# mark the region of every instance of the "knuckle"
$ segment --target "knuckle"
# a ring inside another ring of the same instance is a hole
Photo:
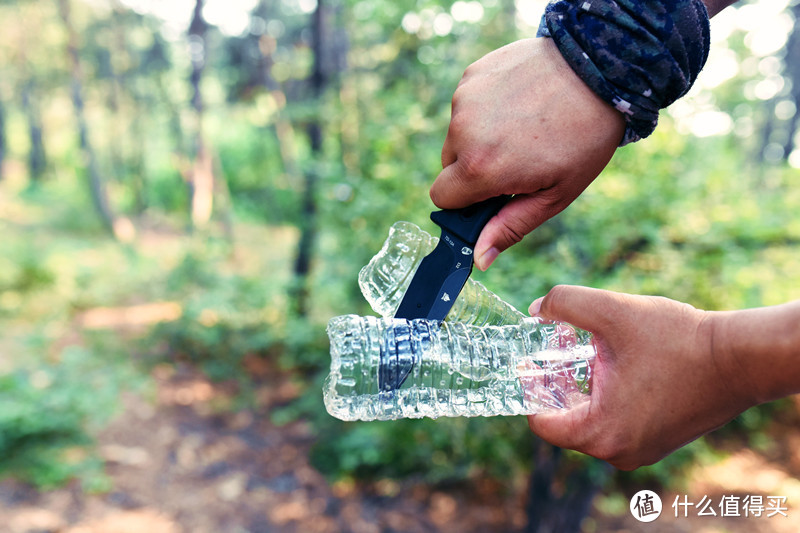
[[[566,190],[568,188],[562,183],[548,187],[542,190],[540,194],[546,211],[549,216],[553,216],[561,211],[569,205],[574,198],[572,194]]]
[[[478,71],[480,67],[477,60],[466,67],[462,75],[459,85],[464,83],[471,77],[472,77],[477,69]]]
[[[465,182],[469,181],[476,178],[487,176],[489,159],[488,155],[482,150],[470,150],[459,153],[457,161],[460,175]]]
[[[526,232],[504,222],[498,229],[500,234],[500,239],[505,246],[509,247],[521,241],[526,233]]]
[[[456,112],[462,99],[462,92],[461,88],[463,83],[463,78],[462,78],[455,90],[451,99],[451,114],[453,118],[455,118]]]
[[[532,217],[526,217],[523,213],[505,211],[500,214],[500,220],[502,224],[501,230],[504,238],[510,244],[514,244],[520,242],[524,237],[528,233],[533,229],[534,225],[531,223]]]
[[[459,138],[469,131],[470,123],[471,122],[467,112],[461,111],[456,109],[458,98],[456,93],[453,98],[453,103],[454,109],[451,115],[448,131],[448,135],[454,136],[455,138]]]
[[[431,200],[434,205],[439,206],[442,199],[439,186],[438,188],[435,183],[429,190],[429,196]]]

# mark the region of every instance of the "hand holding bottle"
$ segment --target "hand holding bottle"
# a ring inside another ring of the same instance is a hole
[[[730,312],[705,312],[667,298],[629,295],[582,287],[559,286],[531,305],[531,314],[547,319],[568,321],[593,333],[597,347],[591,401],[571,411],[539,414],[528,417],[532,431],[549,442],[603,459],[620,469],[631,469],[656,462],[678,448],[727,422],[750,406],[800,391],[800,301],[773,307]]]

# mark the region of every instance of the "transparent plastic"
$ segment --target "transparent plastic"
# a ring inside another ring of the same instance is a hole
[[[538,319],[527,317],[476,281],[469,279],[444,321],[392,319],[421,261],[439,243],[437,239],[410,222],[397,222],[391,228],[383,247],[359,273],[359,285],[364,296],[381,318],[350,315],[334,318],[327,324],[331,347],[331,371],[324,384],[323,395],[326,408],[331,415],[344,420],[374,420],[450,416],[486,416],[532,414],[543,410],[571,408],[589,400],[595,351],[591,334],[565,323],[545,323]]]
[[[396,222],[390,229],[389,235],[382,248],[360,272],[358,279],[362,293],[375,312],[384,317],[393,316],[403,297],[419,264],[425,256],[433,250],[439,240],[410,222]],[[490,291],[482,284],[470,278],[465,285],[445,320],[449,322],[455,322],[480,326],[489,325],[518,324],[526,316]]]
[[[455,323],[346,315],[332,318],[327,329],[331,345],[331,371],[324,384],[323,395],[327,411],[341,420],[386,420],[402,418],[514,415],[532,414],[547,409],[571,408],[589,399],[595,351],[590,334],[564,323],[544,323],[534,318],[525,318],[515,325],[483,326]],[[402,365],[411,365],[411,372],[398,390],[380,390],[380,372],[392,372]]]

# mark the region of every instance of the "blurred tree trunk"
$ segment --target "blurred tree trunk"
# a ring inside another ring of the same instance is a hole
[[[156,98],[165,105],[167,115],[168,129],[172,142],[172,157],[177,173],[184,182],[188,183],[190,176],[186,155],[188,151],[186,137],[181,119],[179,107],[174,98],[173,94],[168,88],[167,74],[160,74],[156,76]]]
[[[143,118],[146,114],[142,108],[136,94],[135,85],[130,83],[129,76],[133,62],[133,55],[129,46],[128,26],[123,18],[124,9],[120,3],[113,3],[111,18],[114,37],[113,50],[110,63],[111,75],[110,108],[116,118],[114,122],[115,131],[112,145],[112,160],[116,174],[130,184],[133,193],[134,209],[137,215],[141,215],[147,207],[146,195],[145,193],[147,186],[144,174],[144,131],[142,125]]]
[[[131,159],[130,164],[131,183],[134,189],[134,205],[135,213],[139,216],[143,216],[149,206],[148,191],[148,182],[147,167],[145,163],[146,141],[146,134],[145,121],[146,111],[141,103],[135,100],[134,102],[131,135],[132,139],[131,144]]]
[[[795,2],[790,8],[794,18],[794,24],[793,29],[787,41],[784,62],[786,71],[785,74],[791,81],[791,90],[790,97],[795,105],[795,112],[789,121],[787,137],[784,146],[784,158],[788,158],[795,148],[794,140],[796,134],[800,133],[800,2]]]
[[[19,52],[16,57],[16,66],[20,73],[19,91],[22,111],[27,121],[29,144],[28,162],[29,178],[34,183],[40,181],[46,170],[46,157],[43,142],[43,127],[37,98],[35,94],[36,90],[36,85],[28,57],[29,43],[29,37],[26,32],[19,32],[17,45]],[[17,22],[22,24],[21,20]]]
[[[534,466],[530,479],[527,507],[528,523],[525,533],[577,533],[581,531],[581,523],[591,510],[591,504],[595,495],[609,477],[612,468],[607,463],[587,458],[588,464],[572,462],[564,459],[561,449],[534,437],[533,455]]]
[[[501,5],[501,13],[498,17],[502,24],[501,27],[507,28],[513,31],[517,26],[517,9],[516,0],[502,0]],[[515,32],[514,37],[515,39],[518,32]]]
[[[71,19],[70,0],[59,0],[59,13],[67,35],[67,50],[69,58],[72,81],[72,99],[78,125],[79,142],[81,151],[85,162],[92,202],[104,226],[117,239],[127,241],[133,239],[135,231],[128,220],[116,218],[111,208],[104,182],[99,173],[95,154],[91,145],[84,108],[81,64],[78,51],[78,36]]]
[[[28,122],[28,128],[30,147],[28,156],[29,174],[32,181],[40,181],[43,177],[46,170],[46,158],[43,141],[43,129],[37,101],[34,95],[34,83],[32,79],[27,79],[22,86],[21,93],[22,107]]]
[[[189,37],[192,68],[190,78],[193,93],[191,103],[194,111],[195,123],[194,161],[191,168],[189,177],[190,197],[190,219],[192,228],[197,228],[205,225],[210,220],[213,209],[214,173],[213,157],[205,139],[203,114],[204,108],[201,88],[201,84],[207,56],[206,44],[206,34],[208,26],[202,16],[203,0],[196,0],[192,20],[188,31]]]
[[[786,160],[794,149],[794,136],[797,132],[800,125],[800,118],[797,113],[800,109],[800,2],[796,2],[788,8],[794,17],[793,29],[789,35],[784,50],[783,64],[784,63],[783,75],[790,89],[788,93],[781,91],[764,106],[766,115],[758,147],[759,152],[758,157],[761,162],[774,163],[782,159]],[[787,99],[793,102],[795,106],[795,113],[788,120],[778,117],[776,111],[779,103]]]
[[[291,182],[297,181],[300,173],[298,168],[295,147],[295,133],[292,125],[283,112],[287,102],[287,97],[280,85],[271,74],[274,63],[273,54],[277,46],[277,40],[265,32],[257,36],[257,44],[255,48],[257,54],[256,83],[269,93],[272,97],[278,110],[273,121],[273,130],[279,149],[284,172]],[[271,9],[267,0],[261,0],[255,12],[259,16],[264,20],[270,20]]]
[[[765,102],[763,109],[765,115],[763,125],[760,129],[760,136],[757,147],[758,152],[755,159],[761,164],[770,162],[771,157],[769,153],[771,149],[772,141],[776,134],[776,125],[777,121],[775,115],[776,102],[774,100]],[[760,175],[760,172],[753,175]],[[760,187],[764,183],[759,183]]]
[[[148,208],[147,186],[148,180],[146,175],[145,154],[145,129],[143,124],[145,111],[135,97],[134,98],[131,131],[131,156],[130,168],[131,182],[134,192],[134,208],[137,215],[142,215]]]
[[[303,194],[300,221],[300,236],[294,268],[295,283],[294,294],[295,312],[302,317],[306,317],[309,309],[309,278],[317,229],[317,212],[316,195],[319,179],[319,164],[322,158],[323,146],[323,129],[321,120],[317,114],[307,126],[307,130],[312,156],[312,163],[304,172]],[[320,106],[329,78],[329,68],[326,56],[328,25],[328,11],[325,0],[317,0],[317,6],[312,17],[312,46],[314,57],[313,71],[309,80],[313,105]]]
[[[205,226],[211,219],[214,208],[215,195],[221,200],[217,209],[221,214],[223,230],[228,241],[233,241],[233,231],[230,198],[227,185],[215,161],[213,151],[205,136],[204,114],[205,108],[201,85],[208,55],[207,46],[207,35],[208,25],[202,15],[204,0],[196,0],[188,33],[192,68],[190,79],[192,90],[192,105],[195,121],[194,160],[189,171],[189,183],[191,203],[190,221],[193,229]]]
[[[114,46],[108,66],[109,72],[110,89],[107,96],[107,107],[113,119],[109,125],[108,149],[110,161],[110,176],[112,180],[122,180],[126,173],[123,152],[123,145],[127,141],[125,131],[125,118],[121,110],[123,106],[122,101],[122,95],[123,89],[118,70],[118,66],[123,60],[124,52],[117,47],[117,39],[115,39]],[[114,36],[124,35],[124,29],[115,23]]]

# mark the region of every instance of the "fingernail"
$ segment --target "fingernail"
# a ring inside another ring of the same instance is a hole
[[[476,266],[482,271],[486,271],[491,264],[492,264],[499,254],[500,252],[497,248],[491,247],[479,257],[476,258],[475,261]]]
[[[543,297],[539,297],[541,298],[538,298],[532,302],[529,308],[529,313],[531,316],[535,316],[539,314],[541,308]]]

